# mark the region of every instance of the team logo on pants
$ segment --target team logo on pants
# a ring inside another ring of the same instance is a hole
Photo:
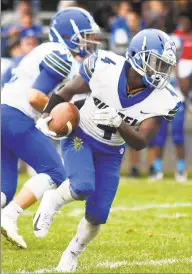
[[[75,136],[73,140],[73,144],[75,151],[80,151],[83,147],[83,140],[80,138],[76,136]]]

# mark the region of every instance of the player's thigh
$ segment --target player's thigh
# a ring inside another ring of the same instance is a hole
[[[174,144],[179,145],[183,145],[184,143],[184,128],[185,118],[186,106],[184,102],[183,102],[180,107],[179,111],[175,116],[174,120],[172,122],[172,140]]]
[[[19,157],[33,168],[38,173],[45,173],[51,177],[54,182],[58,185],[62,183],[66,178],[63,164],[54,144],[52,140],[34,127],[33,127],[25,133],[20,136],[20,138],[17,138],[16,146],[14,147],[14,151]]]
[[[110,210],[113,200],[114,200],[119,183],[119,178],[120,168],[122,156],[118,155],[117,156],[111,155],[101,155],[98,157],[96,157],[95,165],[96,179],[96,188],[93,194],[87,199],[86,204],[86,213],[85,213],[87,220],[94,224],[102,224],[106,223]]]
[[[61,141],[61,145],[62,153],[64,160],[64,167],[66,172],[66,176],[69,178],[71,185],[72,191],[76,194],[82,199],[88,196],[94,191],[95,187],[95,176],[94,159],[94,154],[92,149],[90,145],[85,141],[78,137],[73,134],[66,139]]]
[[[167,121],[164,119],[163,118],[161,126],[158,132],[149,145],[149,147],[159,146],[162,147],[165,145],[167,136],[168,126],[168,121]]]
[[[1,173],[2,171],[1,178],[1,190],[6,196],[8,202],[11,201],[16,191],[17,186],[18,172],[18,159],[2,142],[1,151]]]

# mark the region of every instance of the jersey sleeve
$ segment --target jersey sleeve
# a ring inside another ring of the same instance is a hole
[[[67,54],[62,54],[58,51],[52,51],[52,52],[46,55],[42,61],[40,65],[40,70],[44,68],[47,72],[62,80],[64,80],[69,74],[71,70],[72,63],[71,56],[70,56],[66,53]]]
[[[87,84],[89,84],[90,79],[91,79],[93,74],[95,70],[96,62],[98,57],[97,54],[93,54],[91,55],[87,58],[85,60],[81,65],[79,72],[82,77]]]
[[[180,101],[176,104],[175,108],[174,108],[168,112],[168,115],[163,116],[165,120],[166,119],[168,121],[172,121],[179,110],[179,109],[181,105],[181,101]]]
[[[172,121],[179,110],[179,109],[181,105],[181,100],[179,96],[174,88],[170,83],[166,88],[166,89],[169,93],[171,96],[172,100],[174,100],[174,102],[173,106],[174,106],[171,110],[171,107],[167,114],[162,117],[165,117],[163,118],[169,121]]]
[[[62,54],[58,51],[53,51],[45,56],[39,66],[40,70],[40,73],[33,85],[32,88],[37,89],[41,91],[46,94],[47,94],[53,90],[56,86],[68,76],[71,70],[72,62],[67,54]]]

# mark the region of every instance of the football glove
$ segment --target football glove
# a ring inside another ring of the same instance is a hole
[[[112,127],[118,128],[122,122],[123,119],[120,117],[116,110],[110,107],[107,107],[107,108],[99,110],[96,111],[93,116],[93,120],[96,124],[100,124]]]
[[[52,117],[49,116],[45,118],[40,118],[38,119],[36,124],[36,128],[39,130],[44,134],[49,137],[50,137],[55,140],[61,140],[66,138],[65,136],[59,137],[58,138],[57,134],[49,129],[48,123],[51,121]]]

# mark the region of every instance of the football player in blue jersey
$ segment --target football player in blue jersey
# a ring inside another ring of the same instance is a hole
[[[173,87],[169,85],[171,70],[176,64],[176,50],[175,45],[168,35],[157,29],[147,29],[138,33],[131,41],[125,58],[114,53],[101,50],[87,58],[81,66],[79,74],[57,93],[53,94],[48,103],[41,118],[37,121],[37,127],[46,135],[56,138],[56,134],[48,128],[49,114],[58,103],[69,101],[76,94],[86,92],[90,93],[80,111],[80,124],[72,135],[61,141],[62,151],[64,158],[64,163],[67,179],[55,190],[49,190],[44,194],[39,208],[34,218],[34,232],[37,237],[44,237],[47,233],[52,222],[54,213],[62,206],[76,200],[86,200],[85,215],[78,226],[77,233],[64,252],[56,270],[67,272],[76,271],[78,256],[84,251],[86,247],[98,234],[102,225],[106,223],[119,183],[119,174],[122,157],[125,149],[125,143],[137,150],[141,150],[146,147],[156,134],[164,117],[169,118],[174,117],[180,105],[180,99]]]
[[[51,22],[50,29],[50,42],[44,43],[40,45],[23,58],[11,79],[5,86],[2,92],[2,174],[1,197],[1,208],[8,204],[2,211],[1,226],[1,231],[6,238],[19,247],[26,248],[27,246],[22,237],[17,233],[17,220],[22,211],[41,198],[45,190],[58,186],[64,181],[66,177],[62,162],[51,139],[46,136],[35,127],[35,122],[38,118],[48,102],[49,95],[56,86],[69,77],[73,68],[73,56],[78,55],[82,58],[91,53],[101,44],[94,40],[94,35],[99,32],[99,28],[92,17],[86,10],[79,8],[67,8],[54,16]],[[19,157],[32,167],[38,174],[26,182],[24,186],[17,196],[12,200],[16,190],[18,171],[17,166]]]
[[[163,170],[163,155],[166,143],[168,132],[168,128],[171,123],[172,135],[172,141],[175,146],[176,150],[177,157],[176,166],[176,171],[175,178],[177,182],[181,182],[183,183],[187,181],[187,177],[185,157],[185,146],[184,148],[185,142],[184,129],[185,121],[186,107],[185,98],[180,89],[176,78],[176,74],[173,72],[171,79],[171,83],[175,88],[180,96],[182,102],[179,110],[174,119],[168,118],[168,121],[164,120],[157,135],[155,137],[150,144],[150,149],[154,150],[155,158],[153,163],[154,171],[150,178],[150,179],[155,180],[160,180],[164,177]]]

